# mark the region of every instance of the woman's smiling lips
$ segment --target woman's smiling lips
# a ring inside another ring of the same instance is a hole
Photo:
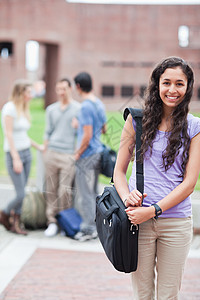
[[[174,101],[178,99],[180,97],[176,96],[172,96],[166,95],[166,98],[172,101]]]

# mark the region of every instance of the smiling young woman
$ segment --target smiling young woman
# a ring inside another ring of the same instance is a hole
[[[132,224],[140,224],[138,258],[138,269],[132,275],[135,300],[144,300],[155,299],[156,292],[158,300],[178,299],[185,262],[189,251],[192,238],[192,215],[190,194],[193,192],[200,170],[200,119],[189,114],[189,104],[192,96],[194,79],[192,70],[186,61],[178,57],[169,57],[158,64],[153,71],[150,80],[145,101],[145,106],[143,116],[143,128],[141,152],[144,165],[144,197],[142,206],[142,195],[136,188],[135,168],[136,164],[134,159],[132,173],[128,184],[126,180],[126,171],[132,155],[131,151],[135,138],[135,123],[129,115],[123,130],[116,164],[114,172],[114,180],[115,186],[122,200],[126,199],[126,213]],[[155,277],[158,283],[155,284]]]
[[[2,125],[4,137],[4,150],[6,154],[6,166],[14,186],[16,194],[14,198],[9,201],[4,209],[0,213],[0,222],[6,229],[18,234],[26,235],[27,231],[24,230],[20,220],[22,206],[25,193],[25,189],[29,176],[31,165],[31,154],[30,147],[32,146],[41,151],[43,151],[43,146],[38,144],[29,138],[28,133],[31,124],[30,123],[29,102],[32,97],[32,86],[29,81],[22,79],[14,83],[10,99],[2,108]]]
[[[172,110],[183,101],[187,88],[187,78],[180,67],[175,67],[177,68],[170,68],[166,69],[164,73],[161,75],[159,83],[159,91],[160,97],[163,102],[163,108],[164,110],[166,105],[166,107],[170,107],[173,109]]]

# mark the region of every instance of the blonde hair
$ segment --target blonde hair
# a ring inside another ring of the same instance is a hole
[[[14,102],[18,115],[19,116],[23,115],[30,121],[29,103],[25,101],[24,100],[24,94],[27,88],[32,86],[31,82],[28,82],[30,81],[24,79],[20,79],[20,80],[15,81],[11,94],[10,101]]]

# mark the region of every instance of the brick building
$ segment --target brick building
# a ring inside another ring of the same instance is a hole
[[[91,73],[94,78],[94,88],[97,95],[101,96],[107,106],[112,103],[121,103],[134,95],[142,95],[144,88],[147,84],[150,73],[154,65],[162,58],[173,55],[180,56],[187,60],[192,64],[195,74],[195,88],[193,100],[193,107],[200,107],[200,59],[200,5],[123,5],[101,4],[86,4],[70,3],[65,0],[0,0],[0,105],[6,102],[14,79],[30,76],[25,66],[26,42],[32,40],[39,42],[40,46],[40,66],[37,74],[39,79],[44,79],[46,83],[46,101],[47,105],[55,100],[54,85],[57,78],[67,76],[72,79],[77,72],[85,70]],[[181,29],[185,29],[184,35],[180,37]]]

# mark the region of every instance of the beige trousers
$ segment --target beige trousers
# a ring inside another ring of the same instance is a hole
[[[137,271],[132,273],[133,293],[133,300],[151,300],[155,299],[160,300],[176,300],[181,287],[181,282],[184,270],[186,260],[190,247],[192,239],[192,221],[191,216],[187,218],[165,218],[151,219],[141,224],[139,228],[139,249],[138,266]]]
[[[45,168],[45,182],[44,186],[46,198],[46,208],[47,224],[52,223],[56,223],[57,221],[55,217],[57,213],[61,211],[70,207],[72,203],[72,184],[74,180],[75,172],[75,162],[71,154],[61,153],[55,152],[51,150],[47,150],[45,154],[44,160]]]

